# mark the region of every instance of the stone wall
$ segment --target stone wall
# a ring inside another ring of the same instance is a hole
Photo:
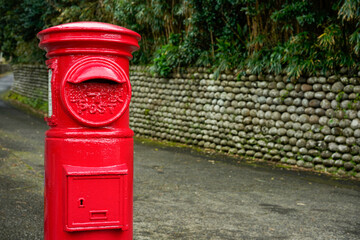
[[[0,64],[0,74],[1,74],[11,71],[11,66],[7,64]]]
[[[48,72],[46,66],[38,65],[12,65],[14,76],[14,83],[11,89],[14,92],[27,97],[37,99],[41,99],[47,102],[48,98]]]
[[[259,75],[251,75],[249,71],[237,81],[234,74],[222,74],[219,80],[213,80],[213,75],[205,72],[203,68],[195,69],[189,69],[188,73],[174,75],[169,79],[153,77],[146,68],[134,67],[130,70],[133,93],[131,105],[131,126],[138,135],[179,142],[243,156],[277,162],[341,174],[356,175],[360,178],[360,97],[360,80],[357,76],[333,75],[302,78],[295,83],[289,82],[287,76]]]
[[[360,77],[347,74],[344,70],[341,75],[331,75],[301,78],[295,83],[289,82],[287,76],[261,75],[253,75],[248,72],[237,81],[236,74],[222,74],[219,80],[213,80],[213,75],[207,73],[205,68],[187,69],[189,72],[175,74],[170,78],[153,77],[147,67],[131,67],[130,76],[133,94],[130,106],[130,124],[136,135],[178,142],[252,158],[260,159],[330,172],[341,175],[353,175],[360,178]],[[45,67],[23,65],[14,67],[15,82],[13,90],[21,94],[46,99],[47,87],[47,72]],[[41,92],[40,96],[34,92]]]

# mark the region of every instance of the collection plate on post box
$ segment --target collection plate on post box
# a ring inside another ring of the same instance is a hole
[[[118,165],[116,166],[95,168],[91,167],[64,166],[65,180],[65,215],[65,231],[71,231],[97,230],[106,229],[127,229],[127,224],[123,216],[126,209],[126,201],[128,197],[123,190],[126,188],[126,180],[127,170],[125,165]]]

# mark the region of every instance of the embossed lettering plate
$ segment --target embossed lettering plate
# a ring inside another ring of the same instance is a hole
[[[69,82],[65,84],[64,94],[69,109],[73,116],[80,121],[89,125],[97,125],[108,124],[117,118],[121,113],[126,104],[129,90],[126,83],[118,83],[101,79],[100,80],[96,79],[75,84]]]

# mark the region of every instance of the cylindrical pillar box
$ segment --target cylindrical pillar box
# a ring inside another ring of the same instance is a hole
[[[133,133],[129,127],[129,106],[131,95],[131,88],[129,78],[129,61],[132,57],[131,53],[139,48],[140,35],[125,28],[110,24],[93,22],[78,22],[60,25],[43,30],[37,35],[40,40],[39,47],[47,51],[49,74],[49,113],[46,119],[50,128],[46,133],[45,150],[45,195],[44,232],[45,240],[81,240],[103,239],[132,240],[133,156]]]

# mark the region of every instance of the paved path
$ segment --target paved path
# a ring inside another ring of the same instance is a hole
[[[134,211],[134,240],[159,240],[180,239],[207,240],[246,239],[360,239],[360,182],[334,180],[325,176],[320,176],[313,173],[292,171],[270,167],[262,164],[255,165],[238,162],[232,159],[214,155],[205,155],[182,148],[172,148],[152,143],[146,143],[136,139],[135,148]],[[0,240],[42,239],[43,189],[43,156],[44,134],[47,128],[46,124],[41,120],[28,116],[0,101]],[[9,78],[0,78],[0,88],[5,91],[5,82],[12,83]]]

